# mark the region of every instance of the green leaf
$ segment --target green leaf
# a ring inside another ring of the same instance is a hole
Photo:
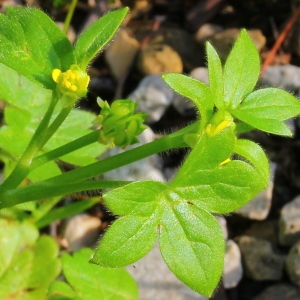
[[[123,8],[118,10],[108,13],[92,24],[80,35],[76,43],[75,48],[75,54],[77,61],[77,63],[81,68],[86,69],[88,65],[91,61],[104,46],[108,43],[115,33],[123,21],[128,11],[128,8]]]
[[[153,247],[157,238],[157,225],[158,223],[156,214],[154,212],[151,216],[145,217],[134,215],[129,215],[116,220],[109,228],[101,240],[100,244],[95,253],[91,262],[101,265],[101,266],[113,268],[126,266],[138,260],[147,254]]]
[[[254,88],[256,84],[259,77],[260,71],[260,61],[258,52],[255,46],[245,30],[242,30],[229,55],[226,61],[224,68],[224,99],[226,106],[233,109],[237,107],[242,101],[244,97],[248,95]]]
[[[283,121],[296,116],[300,114],[300,102],[291,94],[283,90],[275,88],[266,88],[257,90],[248,95],[238,107],[230,112],[235,116],[235,117],[248,124],[256,128],[266,132],[281,135],[291,136],[292,134],[290,130],[282,121]]]
[[[191,100],[196,106],[200,113],[201,117],[201,128],[203,129],[206,124],[209,120],[212,115],[214,104],[214,100],[211,95],[209,87],[203,83],[197,80],[187,76],[180,74],[172,73],[162,75],[163,80],[176,92],[181,95]]]
[[[193,203],[201,208],[214,213],[229,213],[239,208],[244,205],[266,186],[265,185],[254,166],[242,161],[236,160],[231,161],[223,165],[222,162],[231,157],[234,151],[236,140],[234,133],[228,128],[213,137],[207,138],[203,136],[188,157],[183,166],[170,184],[175,195]]]
[[[235,145],[235,147],[234,152],[242,156],[248,160],[256,169],[258,173],[261,177],[262,184],[266,186],[269,184],[270,176],[270,168],[268,160],[265,153],[261,147],[257,144],[251,141],[242,139],[238,139]]]
[[[27,222],[19,223],[0,219],[1,228],[0,237],[1,244],[0,255],[0,299],[32,300],[39,299],[45,299],[49,284],[57,277],[60,271],[60,262],[57,258],[58,251],[58,247],[53,239],[47,236],[37,239],[38,235],[38,231],[34,226]]]
[[[76,109],[73,109],[68,116],[61,127],[57,130],[53,136],[46,144],[43,149],[46,152],[57,148],[75,140],[91,132],[92,122],[96,117],[95,115],[89,112]],[[96,157],[98,157],[102,154],[107,150],[107,146],[95,142],[95,143],[84,147],[68,154],[59,159],[71,164],[78,166],[84,166],[93,163],[97,161]]]
[[[206,44],[206,50],[208,66],[209,81],[209,85],[214,103],[217,108],[220,109],[224,106],[224,93],[223,70],[221,61],[216,51],[208,41]]]
[[[49,236],[41,236],[37,241],[34,250],[34,257],[32,262],[32,266],[30,271],[30,275],[27,282],[28,286],[33,287],[45,286],[47,288],[52,281],[57,277],[61,269],[61,265],[60,261],[57,257],[59,252],[58,244]]]
[[[93,251],[89,249],[83,249],[80,251],[75,253],[72,258],[69,254],[63,254],[62,259],[64,276],[74,291],[75,297],[70,299],[91,300],[99,299],[104,300],[108,300],[112,299],[117,300],[132,300],[137,299],[138,295],[137,286],[131,276],[123,269],[109,269],[94,265],[88,262]],[[60,284],[58,287],[60,294],[65,293],[69,298],[72,294],[70,290]],[[55,298],[57,283],[50,288],[50,300],[61,299],[62,298]]]
[[[160,227],[160,247],[163,258],[169,267],[177,277],[191,288],[204,296],[210,297],[220,279],[223,267],[225,243],[220,225],[214,217],[205,211],[185,202],[180,202],[170,207],[166,202],[164,209],[162,206],[162,217]]]
[[[47,298],[49,300],[72,300],[76,299],[76,294],[70,286],[65,282],[59,281],[54,281],[49,288]]]
[[[10,67],[31,80],[49,89],[53,89],[55,85],[51,75],[53,69],[57,68],[66,71],[75,61],[72,45],[66,37],[53,21],[44,13],[40,10],[28,7],[7,7],[6,12],[6,16],[3,14],[0,15],[0,27],[1,31],[0,35],[1,51],[0,62]]]

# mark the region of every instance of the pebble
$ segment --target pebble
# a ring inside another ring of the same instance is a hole
[[[295,198],[290,202],[283,206],[280,217],[279,222],[279,241],[281,245],[290,246],[291,246],[299,240],[300,240],[300,217],[299,219],[300,213],[300,196],[298,196]]]
[[[259,83],[260,86],[264,87],[268,86],[272,86],[284,89],[289,91],[296,92],[299,96],[300,86],[300,68],[296,66],[292,65],[278,65],[274,66],[271,66],[267,67],[265,71],[261,77]]]
[[[300,298],[300,294],[298,289],[291,285],[287,284],[278,284],[269,287],[265,289],[262,293],[255,297],[253,300],[299,300]]]
[[[167,108],[171,105],[173,97],[175,97],[175,92],[170,89],[165,83],[160,76],[156,75],[148,75],[143,79],[133,93],[130,94],[129,97],[132,101],[138,102],[138,110],[148,114],[147,122],[151,123],[160,120],[164,113]]]
[[[111,171],[107,172],[103,174],[103,178],[107,180],[124,180],[131,181],[150,180],[154,180],[164,182],[165,178],[161,170],[162,166],[161,160],[158,155],[153,155],[132,163]],[[109,157],[124,152],[128,150],[139,146],[146,143],[153,141],[154,137],[153,131],[148,127],[139,137],[140,143],[129,146],[123,149],[116,147],[107,151],[102,157]]]
[[[104,53],[106,61],[108,64],[115,78],[119,79],[126,74],[130,67],[139,48],[139,42],[135,38],[131,36],[127,29],[121,28],[118,32],[114,37],[113,41],[111,42],[109,46]]]
[[[161,256],[158,244],[157,243],[147,255],[137,262],[127,267],[129,272],[137,282],[139,289],[139,300],[209,300],[206,298],[196,293],[190,289],[180,281],[176,277],[169,269]]]
[[[265,221],[261,221],[253,223],[248,230],[246,230],[244,234],[248,236],[252,236],[253,237],[267,240],[273,244],[277,244],[278,242],[278,221],[276,220],[263,220]]]
[[[275,251],[272,244],[269,241],[252,237],[246,236],[241,236],[238,243],[243,259],[245,272],[248,277],[254,280],[262,281],[265,280],[280,280],[282,277],[285,259],[284,255],[278,254]]]
[[[290,250],[287,257],[286,262],[286,270],[289,277],[292,283],[296,285],[300,286],[300,241],[298,241]]]
[[[242,278],[243,274],[243,269],[241,259],[241,255],[240,250],[237,244],[232,240],[228,240],[226,246],[225,258],[224,265],[222,281],[225,288],[228,289],[236,287]]]
[[[215,217],[219,223],[222,229],[223,235],[225,240],[229,239],[228,238],[227,222],[225,218],[225,217],[219,215],[215,215]]]
[[[69,251],[76,251],[84,247],[90,247],[95,245],[99,237],[100,233],[101,220],[99,218],[85,214],[80,214],[69,218],[63,226],[62,235],[62,239],[66,239]]]
[[[178,53],[173,48],[166,44],[153,44],[151,43],[144,47],[140,53],[137,64],[138,69],[145,75],[152,75],[154,74],[159,75],[166,72],[183,73],[183,63]]]
[[[236,212],[236,213],[245,218],[251,219],[254,220],[262,220],[266,219],[268,215],[271,208],[274,183],[273,181],[276,167],[276,163],[271,163],[271,168],[270,172],[271,172],[269,185],[268,188],[260,192],[260,193],[244,206],[237,211]]]

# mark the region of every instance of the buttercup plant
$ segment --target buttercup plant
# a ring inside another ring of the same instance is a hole
[[[93,123],[99,128],[91,131],[88,124],[74,133],[79,112],[73,109],[74,103],[86,94],[89,81],[87,70],[89,63],[111,38],[122,22],[128,10],[124,8],[107,14],[94,23],[80,35],[74,47],[50,18],[41,11],[33,8],[7,7],[6,15],[0,14],[1,63],[4,69],[12,74],[17,82],[17,72],[24,76],[22,80],[28,85],[35,83],[40,97],[38,104],[34,103],[28,91],[20,97],[15,97],[9,92],[13,82],[0,81],[0,95],[7,104],[5,111],[5,125],[0,132],[1,157],[5,164],[5,179],[0,188],[0,208],[14,208],[16,212],[24,209],[20,204],[28,203],[33,213],[31,217],[39,228],[58,218],[64,218],[96,203],[94,198],[80,204],[71,204],[60,210],[53,208],[63,195],[85,190],[106,189],[103,199],[109,210],[119,217],[108,229],[94,253],[91,262],[107,268],[118,268],[133,263],[148,253],[158,240],[163,258],[172,272],[189,287],[199,293],[209,297],[219,283],[223,267],[225,244],[220,226],[213,214],[227,214],[240,208],[269,184],[269,162],[262,148],[254,142],[239,137],[239,133],[245,130],[257,129],[270,133],[285,136],[293,135],[284,121],[300,114],[300,104],[294,96],[283,90],[272,88],[254,90],[260,74],[260,62],[258,53],[246,30],[242,30],[224,66],[211,43],[207,43],[206,47],[209,75],[209,86],[182,74],[163,74],[163,79],[173,90],[194,102],[199,118],[195,123],[152,142],[99,161],[94,158],[107,149],[104,145],[125,147],[137,142],[137,137],[144,129],[145,113],[135,113],[136,105],[127,100],[116,100],[110,107],[107,102],[100,100],[99,104],[102,109],[98,117],[87,115],[85,124]],[[109,171],[159,152],[180,147],[190,147],[191,151],[173,179],[168,184],[152,180],[132,182],[123,181],[87,180]],[[57,282],[50,287],[49,297],[59,294],[72,298],[84,299],[84,293],[79,294],[71,277],[66,276],[72,288],[65,283]],[[64,174],[56,167],[55,160],[63,160],[79,167]],[[64,255],[64,273],[69,274],[73,259]],[[11,146],[22,131],[26,139],[20,139],[21,146],[15,151]],[[56,144],[55,138],[67,135],[68,139],[62,144]],[[86,253],[75,257],[81,261],[89,257]],[[86,266],[85,272],[93,275],[95,271]],[[35,200],[51,199],[37,205]]]

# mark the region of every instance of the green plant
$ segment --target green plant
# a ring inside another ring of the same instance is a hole
[[[153,142],[100,161],[94,159],[108,147],[95,142],[124,147],[137,142],[136,136],[144,130],[145,114],[134,112],[136,106],[128,100],[120,100],[110,105],[100,100],[101,114],[96,118],[91,114],[73,109],[74,103],[87,92],[89,78],[86,69],[93,58],[115,33],[127,12],[126,8],[109,13],[90,26],[78,39],[74,47],[48,16],[36,9],[9,7],[5,16],[0,14],[1,69],[6,75],[0,82],[0,96],[7,104],[4,115],[6,125],[0,129],[1,158],[5,163],[5,180],[0,187],[0,208],[14,208],[12,214],[24,219],[30,218],[40,227],[47,225],[53,220],[66,217],[92,205],[98,201],[92,198],[87,202],[71,204],[64,209],[50,211],[63,195],[85,190],[108,189],[103,198],[109,209],[119,217],[106,232],[91,260],[95,264],[110,268],[122,267],[134,262],[149,252],[158,238],[162,255],[166,263],[176,276],[192,289],[206,296],[210,296],[219,282],[222,271],[225,245],[221,229],[213,214],[225,214],[239,209],[269,184],[269,165],[267,157],[261,147],[252,141],[238,138],[240,133],[246,130],[258,129],[269,133],[287,136],[293,135],[283,121],[300,114],[300,104],[296,98],[283,90],[272,88],[254,90],[260,71],[259,54],[246,32],[242,31],[223,67],[214,47],[207,43],[207,54],[209,74],[209,86],[181,74],[166,74],[162,77],[170,87],[193,102],[199,113],[199,120],[193,124]],[[87,181],[91,178],[156,153],[179,147],[191,147],[190,152],[174,178],[167,184],[151,180],[134,182],[96,180]],[[65,283],[55,283],[50,289],[51,299],[59,294],[74,299],[88,299],[84,291],[74,290]],[[70,285],[74,287],[81,279],[72,280],[77,276],[67,273],[77,265],[66,254],[62,259],[64,272]],[[79,168],[62,174],[54,160],[61,160],[73,164]],[[101,276],[102,269],[97,270],[92,266],[86,266],[85,271],[89,277]],[[88,260],[90,253],[74,254],[74,261]],[[102,128],[95,130],[90,129],[92,122]],[[27,204],[26,210],[32,212],[29,216],[23,208]],[[46,198],[51,200],[43,202],[35,202]],[[24,180],[29,180],[31,184],[24,184]]]

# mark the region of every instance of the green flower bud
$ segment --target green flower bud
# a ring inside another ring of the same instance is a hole
[[[77,99],[82,97],[86,95],[87,91],[88,83],[89,85],[90,77],[86,73],[86,72],[81,70],[79,66],[73,64],[65,73],[58,69],[54,69],[52,72],[52,76],[53,80],[58,84],[56,88],[58,95],[62,102],[62,107],[67,107],[73,105]]]
[[[147,128],[143,124],[148,114],[138,113],[134,113],[138,103],[132,102],[128,99],[124,100],[117,100],[113,102],[111,106],[106,102],[98,98],[98,105],[102,108],[99,116],[94,120],[93,124],[102,126],[101,127],[99,138],[99,143],[104,144],[108,144],[112,149],[114,146],[118,146],[124,148],[129,145],[131,145],[139,142],[137,136],[143,132]]]

